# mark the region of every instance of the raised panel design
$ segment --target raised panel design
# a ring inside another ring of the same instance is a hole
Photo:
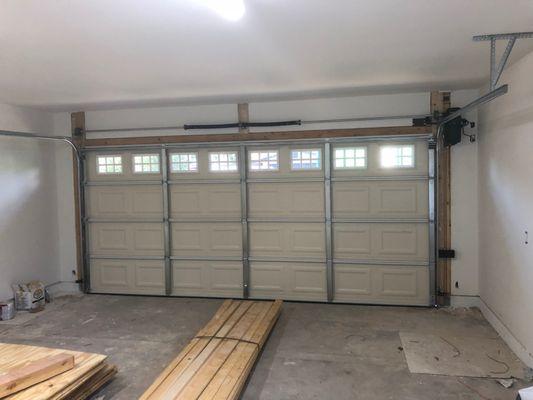
[[[163,232],[160,226],[155,226],[152,228],[146,227],[142,227],[138,228],[133,231],[134,237],[134,249],[140,251],[159,251],[163,250],[163,245],[164,237]]]
[[[292,267],[293,279],[292,291],[296,293],[302,293],[303,295],[311,293],[323,294],[326,291],[324,275],[324,269],[320,267],[296,265]]]
[[[381,294],[385,296],[416,296],[417,292],[417,275],[415,270],[395,270],[387,269],[382,272],[382,289]]]
[[[346,183],[334,183],[332,193],[332,205],[333,215],[338,216],[344,214],[353,214],[370,213],[370,190],[368,186],[358,185],[353,185],[353,183]]]
[[[380,236],[378,242],[380,245],[377,251],[381,254],[393,254],[412,255],[416,254],[417,248],[416,231],[416,227],[410,226],[408,227],[396,227],[384,228],[379,232]]]
[[[135,282],[137,287],[151,288],[155,288],[164,289],[164,270],[159,263],[155,264],[151,264],[151,262],[147,260],[138,260],[135,270]]]
[[[272,293],[282,293],[285,287],[283,280],[285,277],[283,273],[283,264],[252,263],[251,268],[251,290],[260,296],[261,292],[265,294],[272,295]]]
[[[320,218],[324,217],[324,184],[321,182],[294,182],[290,183],[250,183],[248,188],[249,198],[249,214],[251,218],[269,217],[300,218],[308,217],[313,218]]]
[[[424,223],[333,223],[333,240],[334,258],[341,259],[406,261],[415,261],[424,262],[428,260],[428,225]]]
[[[211,262],[210,265],[211,270],[210,285],[211,289],[215,291],[224,290],[231,290],[238,291],[242,290],[242,264],[233,264],[225,263]]]
[[[382,187],[378,189],[378,194],[380,201],[380,212],[389,213],[409,213],[414,214],[417,210],[417,185],[403,185],[405,186],[389,187]]]
[[[102,250],[106,251],[121,250],[128,250],[127,237],[127,233],[125,228],[117,227],[113,225],[100,225],[95,231],[96,233],[94,238],[97,242],[98,246],[94,251]]]
[[[173,188],[171,192],[172,200],[171,208],[173,215],[183,215],[200,214],[202,213],[200,207],[201,204],[200,199],[201,193],[196,190],[187,190],[183,189]]]
[[[96,198],[96,206],[94,211],[96,215],[119,215],[127,213],[127,202],[126,193],[122,192],[112,191],[106,190],[90,189],[90,192],[94,190]]]
[[[322,183],[318,183],[314,184],[286,185],[290,201],[288,210],[289,214],[316,216],[323,216],[324,204],[324,192]]]
[[[98,293],[150,294],[159,295],[164,294],[164,265],[163,261],[153,260],[141,260],[93,259],[90,261],[91,281],[91,291]]]
[[[201,296],[202,291],[206,289],[203,285],[204,281],[203,274],[203,264],[196,262],[191,262],[186,264],[181,262],[173,262],[173,287],[175,290],[184,289],[199,289],[196,293]]]
[[[249,223],[250,245],[250,256],[257,256],[280,257],[296,257],[319,258],[325,257],[325,229],[324,224],[318,223]]]
[[[371,238],[370,225],[366,224],[349,225],[339,224],[334,224],[333,243],[334,253],[336,257],[355,257],[361,255],[370,255],[372,251],[371,244]]]
[[[164,255],[163,225],[158,223],[90,223],[90,254],[95,255],[118,256],[160,256]]]
[[[334,264],[335,286],[335,302],[348,302],[376,304],[429,305],[429,272],[427,266],[403,266],[348,264]]]
[[[357,267],[346,265],[336,265],[334,270],[335,272],[335,290],[336,296],[349,296],[368,296],[372,294],[371,277],[371,267]]]
[[[320,255],[324,253],[325,243],[324,227],[320,226],[315,228],[305,227],[297,228],[292,230],[292,247],[291,252],[298,253],[316,254]]]
[[[240,211],[240,203],[241,199],[240,190],[235,190],[238,188],[229,188],[225,190],[221,189],[212,189],[208,191],[208,205],[207,212],[212,214],[233,213]]]
[[[405,224],[373,224],[373,239],[376,258],[406,260],[422,260],[424,261],[428,259],[428,225],[423,223],[413,224],[403,223]]]
[[[229,251],[240,252],[242,247],[241,243],[242,239],[241,226],[239,225],[229,225],[225,224],[225,225],[211,227],[210,232],[210,247],[213,252],[222,251],[226,252]]]
[[[136,218],[141,219],[158,218],[162,218],[162,192],[161,187],[157,186],[151,187],[152,186],[131,185],[133,186],[118,186],[114,187],[104,186],[92,186],[88,187],[88,217],[93,218],[112,218],[116,219],[125,218]]]
[[[276,298],[288,300],[306,300],[325,301],[327,296],[326,291],[326,273],[325,264],[287,263],[289,262],[252,262],[250,266],[251,270],[250,296],[257,299],[266,298]]]
[[[195,226],[180,224],[172,224],[172,246],[173,250],[180,252],[184,250],[202,250],[202,234],[201,230],[202,226]]]
[[[391,218],[428,218],[428,182],[424,180],[395,180],[393,181],[364,181],[334,182],[332,186],[332,209],[334,218],[380,218],[384,219]]]
[[[179,183],[170,186],[171,201],[170,202],[170,210],[172,218],[177,218],[194,219],[195,217],[236,218],[240,217],[240,184],[203,184]]]
[[[128,287],[128,269],[127,265],[122,264],[115,262],[108,262],[101,265],[99,276],[99,281],[100,285],[105,286],[115,286]]]
[[[185,223],[171,223],[172,254],[179,256],[229,256],[236,257],[242,255],[242,228],[240,223],[196,223],[189,222]]]
[[[266,184],[249,184],[249,215],[253,217],[262,216],[271,216],[279,214],[281,209],[283,211],[283,202],[280,185]]]
[[[173,275],[173,289],[172,294],[183,296],[220,297],[230,297],[237,298],[242,296],[242,263],[231,261],[172,261]]]
[[[251,252],[253,253],[270,252],[282,252],[283,232],[282,226],[274,227],[271,225],[265,226],[259,225],[253,225],[250,231]]]

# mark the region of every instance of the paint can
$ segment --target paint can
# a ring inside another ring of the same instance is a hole
[[[9,320],[14,318],[16,312],[15,310],[15,306],[14,301],[10,300],[8,301],[4,301],[0,302],[0,320]]]

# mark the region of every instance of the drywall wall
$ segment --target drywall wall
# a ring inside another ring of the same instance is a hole
[[[478,215],[477,210],[478,206],[477,189],[477,158],[478,146],[477,141],[471,144],[468,137],[464,136],[461,143],[454,145],[451,150],[451,246],[456,252],[456,258],[451,260],[452,305],[459,305],[468,306],[477,304],[479,291],[478,284],[479,267],[478,256]],[[454,107],[462,107],[479,96],[479,90],[453,91],[452,102]],[[462,116],[472,122],[477,122],[477,109]],[[477,125],[474,129],[465,128],[465,133],[477,136]]]
[[[475,191],[477,175],[477,143],[464,142],[452,148],[452,246],[457,252],[457,259],[452,260],[452,280],[458,284],[452,290],[454,297],[478,296],[477,228],[477,199]],[[429,114],[429,93],[405,93],[397,94],[270,102],[250,103],[250,120],[255,121],[264,121],[300,119],[304,121],[385,115],[393,116]],[[86,112],[87,130],[97,130],[113,128],[173,127],[196,123],[214,123],[235,122],[237,118],[237,108],[235,104],[217,105],[119,109]],[[61,234],[61,279],[72,282],[77,278],[71,273],[75,266],[73,205],[69,202],[72,197],[71,159],[59,154],[56,163],[58,171],[59,230]],[[354,127],[411,125],[411,118],[365,122],[306,123],[301,126],[255,129],[260,130],[317,129]],[[176,134],[200,134],[206,131],[185,131],[181,129],[165,129],[156,131],[134,131],[89,133],[87,137],[119,137]],[[453,91],[451,103],[455,106],[462,106],[477,97],[478,90]],[[70,131],[70,119],[68,113],[59,113],[54,115],[54,130],[60,134],[68,135]],[[209,133],[235,132],[231,129],[211,131]],[[467,117],[475,122],[477,116],[474,112]]]
[[[59,281],[58,245],[58,223],[56,208],[56,185],[55,158],[56,148],[65,145],[27,139],[0,137],[0,299],[12,298],[11,284],[35,279],[42,280],[46,285]],[[53,130],[52,114],[40,111],[0,104],[0,129],[47,134],[51,134]]]
[[[479,235],[480,295],[482,302],[482,309],[514,350],[529,366],[533,367],[533,304],[532,300],[533,276],[533,167],[532,159],[533,141],[533,52],[511,66],[504,72],[501,81],[510,85],[509,94],[495,100],[482,108],[479,114]],[[525,231],[531,233],[527,245]]]

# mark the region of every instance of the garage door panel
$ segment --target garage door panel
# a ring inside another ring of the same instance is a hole
[[[140,294],[149,294],[160,295],[164,294],[164,262],[158,260],[96,259],[92,259],[90,263],[91,273],[91,291],[99,293],[117,293]]]
[[[325,273],[326,269],[325,264],[313,263],[295,263],[273,262],[252,262],[250,266],[250,296],[253,298],[279,298],[287,300],[309,300],[324,301],[327,296]]]
[[[163,228],[162,224],[156,223],[90,223],[90,251],[92,255],[113,255],[117,256],[154,255],[163,255],[164,251],[164,241]]]
[[[87,155],[87,163],[86,174],[89,181],[94,182],[98,182],[103,181],[107,182],[120,181],[136,181],[140,180],[147,181],[159,181],[163,178],[161,172],[139,173],[135,173],[133,170],[133,155],[154,155],[160,159],[160,151],[153,151],[155,150],[145,151],[141,150],[139,151],[126,151],[118,152],[114,151],[108,152],[92,152]],[[121,173],[100,174],[97,171],[97,156],[120,156],[122,169]]]
[[[240,223],[188,223],[171,223],[172,254],[178,256],[242,256],[242,227]]]
[[[139,219],[158,218],[162,218],[163,211],[162,188],[157,186],[147,186],[133,185],[131,186],[118,186],[114,187],[104,186],[91,186],[88,191],[88,217],[93,218],[112,218],[116,219],[125,218],[135,218]]]
[[[415,180],[413,181],[373,181],[333,182],[333,195],[332,206],[334,218],[428,218],[428,186],[426,180]]]
[[[173,295],[188,296],[238,297],[242,296],[242,263],[234,261],[180,261],[176,260],[172,262],[173,276]]]
[[[333,228],[333,238],[334,258],[369,260],[428,261],[428,225],[423,223],[334,223]]]
[[[180,183],[171,185],[170,190],[171,197],[170,206],[171,217],[178,218],[211,217],[240,218],[240,185],[236,184],[190,184]]]
[[[324,218],[324,184],[320,182],[292,182],[290,183],[249,183],[249,216],[253,218],[268,217],[303,217]]]
[[[249,226],[250,244],[250,256],[257,256],[308,257],[321,258],[325,258],[325,229],[324,224],[318,223],[251,223]]]
[[[332,146],[334,155],[336,148],[357,147],[365,147],[367,154],[367,164],[366,168],[352,169],[340,169],[332,168],[332,177],[390,177],[413,176],[427,175],[428,169],[428,146],[427,141],[412,141],[408,142],[398,141],[388,141],[386,142],[370,142],[354,144],[336,144]],[[415,149],[414,154],[414,167],[405,168],[382,168],[380,151],[381,147],[390,146],[392,145],[414,145]]]
[[[429,275],[427,266],[409,266],[373,265],[341,264],[334,264],[335,286],[335,302],[355,302],[377,304],[398,304],[429,305]]]

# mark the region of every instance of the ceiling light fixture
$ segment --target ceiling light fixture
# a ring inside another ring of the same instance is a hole
[[[245,12],[244,0],[195,0],[199,3],[207,7],[214,11],[222,17],[228,20],[232,21],[236,21],[242,18]]]

